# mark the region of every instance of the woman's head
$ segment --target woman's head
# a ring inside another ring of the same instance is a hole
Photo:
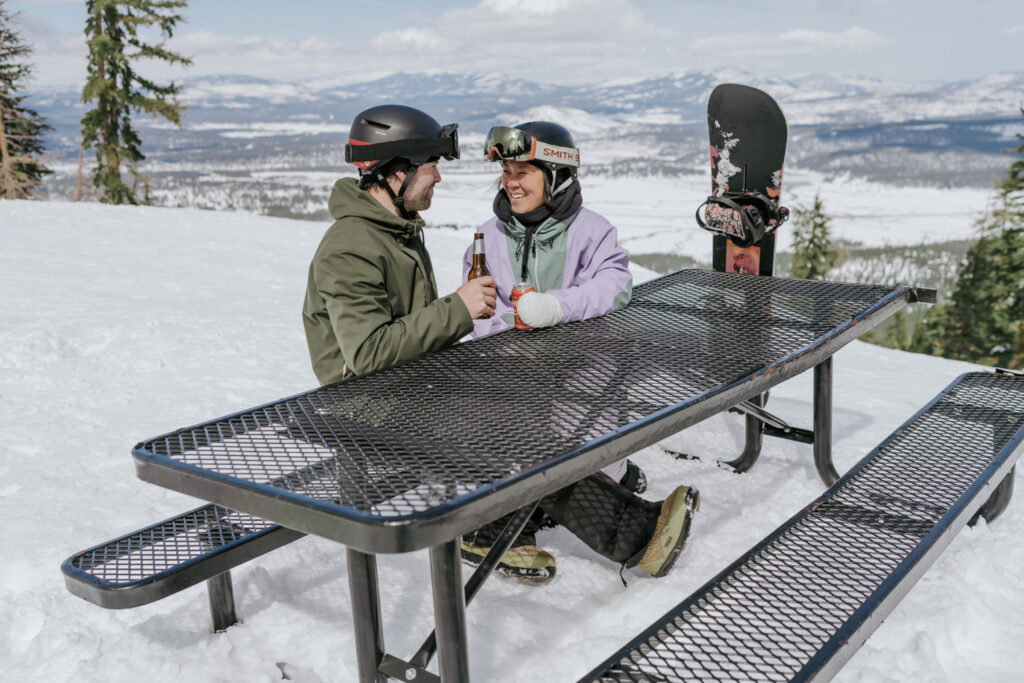
[[[545,121],[533,121],[520,124],[512,128],[501,126],[491,128],[485,144],[485,154],[489,160],[502,162],[501,185],[508,195],[514,212],[523,213],[536,208],[545,203],[550,204],[575,181],[579,164],[579,152],[569,131],[559,124]]]

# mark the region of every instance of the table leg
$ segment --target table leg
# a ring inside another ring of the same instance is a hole
[[[759,458],[763,441],[763,422],[753,415],[747,414],[744,416],[745,434],[744,449],[738,458],[730,461],[721,461],[721,463],[730,467],[738,473],[745,472],[751,468]],[[764,393],[751,398],[749,402],[758,407],[764,406]]]
[[[814,393],[814,404],[813,431],[814,435],[813,452],[814,461],[819,475],[826,485],[830,486],[838,480],[839,476],[833,464],[831,448],[832,442],[832,392],[833,384],[832,357],[830,356],[814,367],[813,379]]]
[[[347,548],[347,560],[351,601],[355,631],[355,643],[360,683],[385,683],[385,676],[377,671],[384,654],[383,631],[380,609],[379,590],[375,556]]]
[[[461,683],[469,680],[467,639],[464,588],[462,582],[459,542],[455,540],[429,548],[430,564],[440,678],[446,683]]]

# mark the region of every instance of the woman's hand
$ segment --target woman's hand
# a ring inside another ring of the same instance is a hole
[[[516,305],[520,320],[534,329],[552,326],[562,322],[563,313],[560,302],[554,295],[546,293],[528,292],[520,297]]]

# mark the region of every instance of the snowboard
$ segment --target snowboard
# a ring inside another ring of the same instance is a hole
[[[775,231],[788,217],[788,210],[780,206],[782,177],[787,138],[787,126],[783,113],[772,97],[757,88],[738,84],[721,84],[714,88],[708,102],[707,115],[710,144],[712,187],[711,195],[697,210],[696,220],[700,226],[713,232],[713,267],[715,271],[772,275],[775,255]]]

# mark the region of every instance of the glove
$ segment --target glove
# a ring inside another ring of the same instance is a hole
[[[547,293],[527,292],[519,298],[516,305],[519,317],[523,322],[533,328],[540,328],[552,326],[561,322],[563,315],[562,309],[559,301],[554,295]]]

